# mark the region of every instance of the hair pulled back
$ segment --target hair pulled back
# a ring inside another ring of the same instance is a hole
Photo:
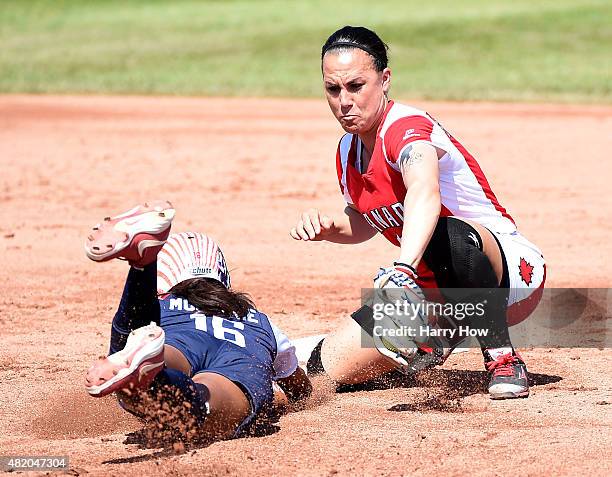
[[[321,62],[327,52],[334,51],[347,50],[353,48],[357,48],[362,50],[369,54],[372,58],[375,69],[379,72],[383,71],[388,65],[388,54],[387,56],[388,47],[375,32],[367,28],[359,26],[345,26],[332,34],[323,45],[321,55]]]
[[[192,278],[181,282],[173,286],[168,292],[172,295],[186,299],[190,304],[206,315],[212,315],[224,318],[238,320],[243,319],[248,314],[248,310],[255,307],[251,299],[247,294],[228,289],[221,283],[215,279],[207,278]]]

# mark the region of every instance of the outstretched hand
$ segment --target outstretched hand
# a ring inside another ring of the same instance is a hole
[[[310,209],[302,213],[301,217],[296,226],[291,229],[290,235],[294,240],[315,241],[324,240],[326,236],[328,236],[336,231],[336,227],[333,218],[326,215],[321,214],[318,209]]]

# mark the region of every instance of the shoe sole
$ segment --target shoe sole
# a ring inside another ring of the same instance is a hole
[[[94,397],[102,397],[121,389],[132,387],[141,387],[148,386],[164,365],[164,361],[162,353],[165,341],[165,334],[162,329],[161,335],[146,344],[135,354],[129,367],[122,369],[114,376],[103,384],[96,386],[86,387],[88,393]]]
[[[502,393],[490,394],[489,396],[491,400],[503,400],[507,399],[526,398],[529,396],[529,390],[517,393],[513,392],[506,392]]]
[[[96,225],[93,229],[93,233],[89,235],[85,247],[86,254],[91,260],[99,262],[107,261],[120,256],[121,252],[130,246],[134,237],[142,233],[153,235],[166,231],[170,226],[175,214],[175,210],[169,201],[153,201],[135,207],[124,213],[114,217],[106,217],[102,223]],[[162,245],[166,241],[144,240],[138,244],[138,252],[141,257],[145,248]]]

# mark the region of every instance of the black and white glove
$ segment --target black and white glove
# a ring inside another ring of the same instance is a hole
[[[384,289],[385,288],[405,288],[414,292],[420,299],[424,301],[425,297],[421,289],[416,282],[418,276],[415,268],[408,264],[400,262],[394,262],[393,266],[379,269],[378,273],[374,279],[374,288]]]
[[[416,282],[418,276],[413,266],[395,261],[392,267],[380,268],[378,273],[374,279],[374,287],[381,291],[375,291],[375,307],[377,302],[383,305],[388,304],[405,306],[390,314],[384,313],[377,315],[377,328],[373,330],[373,340],[378,351],[398,365],[398,369],[406,374],[411,374],[438,363],[438,356],[442,351],[443,344],[435,337],[422,337],[420,332],[422,327],[432,327],[427,313],[427,302],[422,290]]]

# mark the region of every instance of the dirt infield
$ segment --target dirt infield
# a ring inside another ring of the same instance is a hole
[[[612,380],[609,369],[612,350],[530,349],[523,351],[535,384],[530,399],[492,403],[485,394],[481,355],[475,351],[455,356],[427,379],[395,388],[332,394],[323,385],[306,409],[283,417],[266,435],[217,443],[178,454],[138,444],[139,423],[121,411],[112,398],[90,399],[81,382],[91,361],[107,351],[109,326],[126,274],[125,263],[93,264],[85,258],[82,241],[90,226],[109,212],[117,212],[141,200],[166,197],[177,206],[176,231],[192,229],[206,232],[221,241],[236,287],[250,292],[259,306],[293,337],[329,331],[359,304],[359,287],[367,286],[375,269],[393,259],[396,251],[381,238],[353,247],[292,241],[287,234],[302,208],[313,205],[334,213],[342,207],[333,160],[340,129],[322,101],[292,100],[0,96],[0,147],[2,219],[0,229],[2,303],[0,361],[0,454],[70,455],[71,475],[166,475],[352,475],[356,474],[415,475],[512,475],[569,474],[611,475]],[[600,107],[429,103],[424,106],[475,153],[502,203],[517,220],[521,232],[541,247],[548,262],[548,286],[610,287],[611,283],[611,192],[612,109]]]

